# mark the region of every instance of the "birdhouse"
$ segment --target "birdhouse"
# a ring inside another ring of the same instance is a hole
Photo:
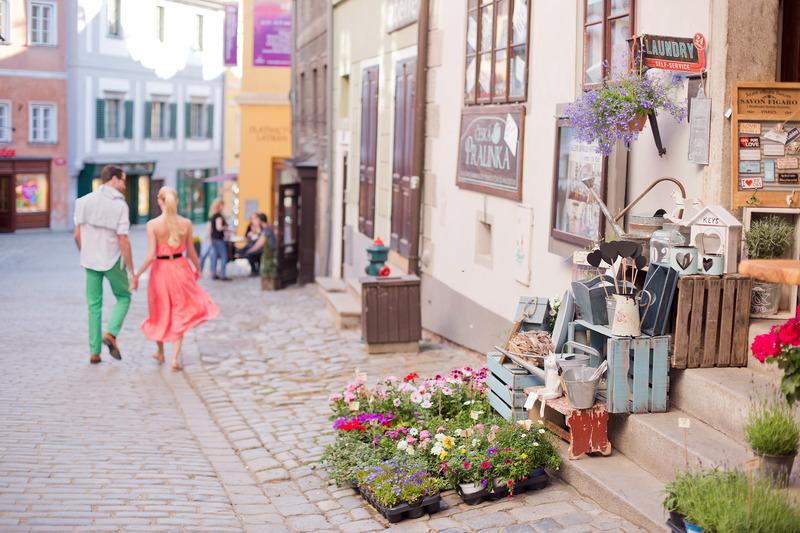
[[[734,273],[738,271],[738,251],[742,234],[742,225],[737,218],[721,206],[714,205],[701,208],[693,217],[683,224],[690,227],[690,244],[697,247],[700,254],[722,254],[724,258],[724,273]]]

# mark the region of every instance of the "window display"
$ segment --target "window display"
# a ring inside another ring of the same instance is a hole
[[[46,174],[16,174],[16,213],[40,213],[47,212],[48,208],[48,178]]]

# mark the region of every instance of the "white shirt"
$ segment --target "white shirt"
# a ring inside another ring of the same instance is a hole
[[[108,185],[101,185],[95,191],[76,200],[74,222],[76,226],[80,226],[81,246],[80,254],[81,258],[81,265],[86,268],[98,271],[106,271],[111,269],[120,257],[121,253],[118,240],[118,235],[127,235],[130,227],[129,214],[129,209],[124,196],[121,192]]]

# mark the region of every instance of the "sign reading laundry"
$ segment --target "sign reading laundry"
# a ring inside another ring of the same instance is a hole
[[[459,146],[457,185],[462,188],[517,200],[521,199],[522,179],[521,175],[524,107],[519,105],[512,106],[469,107],[462,110]]]
[[[696,33],[693,38],[683,37],[676,37],[653,35],[643,35],[635,39],[636,46],[640,48],[644,65],[648,67],[685,72],[702,72],[705,68],[706,59],[705,55],[706,39],[702,34]]]

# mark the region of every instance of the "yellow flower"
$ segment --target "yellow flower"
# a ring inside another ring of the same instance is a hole
[[[447,457],[448,453],[447,451],[443,451],[439,456],[440,461],[441,460],[443,460]]]
[[[454,447],[454,442],[453,438],[449,436],[445,436],[442,440],[442,444],[444,448],[448,449]]]
[[[461,448],[460,451],[462,454],[466,453],[466,449],[465,448]]]
[[[523,459],[527,459],[527,454],[523,453],[521,455],[522,460]]]

